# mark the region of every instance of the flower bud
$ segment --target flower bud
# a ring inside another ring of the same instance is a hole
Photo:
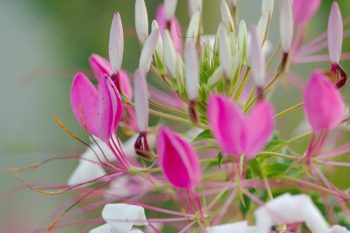
[[[260,18],[256,27],[257,34],[260,41],[260,44],[263,45],[266,39],[267,35],[266,36],[268,24],[268,15],[266,14],[262,14]]]
[[[335,1],[332,5],[331,12],[329,17],[328,26],[328,47],[330,59],[332,63],[334,63],[338,64],[340,60],[342,50],[343,32],[343,23],[341,13],[339,7],[339,6]]]
[[[149,116],[149,101],[148,103],[149,95],[145,74],[141,70],[137,70],[135,73],[134,78],[134,96],[137,124],[140,132],[146,132],[148,124]]]
[[[220,28],[219,39],[219,60],[225,72],[225,74],[227,78],[231,78],[232,72],[233,60],[230,42],[228,34],[226,27],[221,24]]]
[[[168,128],[164,126],[160,128],[156,144],[157,152],[159,159],[160,166],[164,174],[167,179],[174,187],[188,189],[188,190],[192,189],[200,182],[201,174],[201,169],[197,153],[191,145]]]
[[[150,66],[152,62],[152,57],[155,51],[160,35],[159,30],[154,30],[150,35],[145,42],[144,46],[141,53],[139,65],[139,69],[145,74],[149,72]]]
[[[194,12],[191,18],[190,23],[188,27],[187,33],[186,36],[187,40],[191,40],[196,41],[198,40],[200,24],[200,13],[201,12],[198,11]]]
[[[136,0],[135,5],[135,16],[136,30],[137,36],[142,45],[143,44],[144,44],[148,36],[148,15],[146,6],[144,0]]]
[[[262,47],[255,28],[253,28],[251,32],[250,48],[251,64],[252,75],[254,79],[257,86],[262,87],[265,85],[265,59]]]
[[[262,0],[262,14],[265,14],[269,16],[270,19],[273,13],[274,4],[274,0]]]
[[[248,35],[247,28],[246,24],[244,20],[241,20],[240,25],[239,23],[238,36],[238,46],[241,63],[241,64],[245,64],[246,63],[247,51]]]
[[[315,14],[319,8],[320,6],[321,0],[308,0],[307,2],[304,0],[293,0],[292,5],[293,3],[293,8],[294,18],[295,24],[301,26],[305,25]]]
[[[234,25],[233,19],[228,6],[225,0],[221,0],[221,15],[222,21],[225,25],[230,31],[234,31],[235,30]]]
[[[202,0],[189,0],[188,3],[189,5],[190,15],[193,16],[193,14],[197,11],[201,12],[202,10]]]
[[[174,17],[176,9],[177,4],[177,0],[164,0],[165,13],[166,19],[167,20],[169,21]]]
[[[157,54],[159,58],[162,63],[164,62],[163,55],[163,41],[161,36],[159,34],[159,38],[155,49]],[[152,23],[152,31],[158,30],[159,32],[160,30],[158,24],[156,20],[153,20]]]
[[[334,128],[342,121],[344,114],[344,103],[341,95],[339,91],[326,75],[319,71],[315,71],[312,75],[305,89],[304,96],[304,104],[305,112],[306,116],[312,127],[315,132],[323,129],[330,130]]]
[[[185,72],[187,96],[188,95],[190,101],[194,101],[197,98],[199,89],[199,61],[195,42],[190,40],[186,42],[185,57],[185,68],[186,74]]]
[[[165,30],[163,34],[163,50],[164,62],[168,69],[170,73],[173,77],[176,77],[177,61],[177,55],[173,42],[171,38],[168,30]]]
[[[292,44],[293,30],[293,16],[291,4],[290,0],[281,0],[280,3],[280,29],[281,43],[282,49],[285,53],[289,53]]]
[[[223,66],[219,66],[214,72],[208,80],[208,84],[209,86],[213,86],[218,82],[224,78],[224,71],[222,67]]]
[[[112,68],[114,73],[118,73],[122,64],[123,55],[124,43],[124,39],[122,23],[119,13],[115,13],[114,16],[112,23],[110,32],[109,47],[109,55]]]

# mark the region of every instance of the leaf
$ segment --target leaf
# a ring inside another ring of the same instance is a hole
[[[193,140],[194,142],[203,140],[212,139],[213,137],[210,130],[208,129],[205,130],[198,134],[194,140]]]
[[[222,164],[223,157],[221,153],[220,152],[217,156],[217,159],[209,163],[208,162],[207,169],[218,166],[220,168]]]
[[[265,151],[277,152],[279,150],[285,145],[284,141],[281,140],[278,136],[279,135],[274,134],[271,139],[266,146],[264,150]]]
[[[243,198],[243,202],[240,202],[240,209],[241,213],[243,216],[244,217],[246,216],[250,208],[251,201],[250,197],[249,199],[246,195],[243,195],[242,200]]]

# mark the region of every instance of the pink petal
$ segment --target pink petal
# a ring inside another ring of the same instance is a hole
[[[239,156],[244,152],[245,145],[246,141],[246,134],[245,130],[246,126],[244,116],[240,110],[238,105],[231,100],[216,94],[212,94],[208,100],[208,118],[211,129],[214,136],[218,142],[220,147],[226,155]]]
[[[118,125],[123,112],[122,103],[116,88],[113,83],[109,78],[101,79],[99,83],[99,97],[98,120],[98,137],[104,141],[104,142],[109,143],[109,140],[116,131]]]
[[[252,109],[247,117],[246,122],[248,138],[245,151],[245,155],[250,159],[261,151],[265,146],[272,134],[274,129],[275,123],[273,118],[274,116],[274,109],[271,104],[267,102],[262,100],[257,103],[253,109]]]
[[[328,25],[328,47],[329,51],[330,59],[333,63],[339,63],[339,62],[341,55],[342,48],[343,34],[343,23],[341,13],[338,5],[335,1],[332,6],[331,11],[329,18]]]
[[[175,16],[170,22],[170,34],[174,44],[174,46],[176,50],[179,54],[182,54],[183,48],[183,43],[182,38],[183,38],[180,24],[177,18]]]
[[[302,26],[306,24],[315,14],[319,8],[320,6],[321,0],[306,0],[308,1],[302,0],[294,0],[292,1],[293,7],[293,11],[295,24],[298,25]]]
[[[98,81],[103,78],[104,79],[107,74],[109,76],[113,74],[112,68],[109,62],[104,58],[96,54],[92,54],[89,58],[89,63],[94,75]]]
[[[130,83],[130,79],[125,71],[121,70],[119,72],[119,83],[122,91],[125,96],[130,100],[132,99],[133,95],[133,91],[132,87]]]
[[[81,126],[86,129],[89,133],[93,135],[98,136],[97,118],[98,116],[98,94],[96,89],[86,76],[81,72],[76,74],[71,87],[70,96],[71,105],[75,116]]]
[[[341,95],[339,91],[328,78],[326,75],[319,71],[315,71],[312,75],[306,87],[304,94],[304,105],[306,116],[315,132],[319,130],[324,129],[330,130],[334,128],[342,121],[344,114],[344,103]]]
[[[197,154],[190,144],[178,136],[168,128],[163,127],[159,130],[159,134],[157,140],[157,152],[159,156],[159,160],[160,166],[165,176],[172,185],[180,188],[191,189],[200,182],[201,175],[201,171],[199,162]]]

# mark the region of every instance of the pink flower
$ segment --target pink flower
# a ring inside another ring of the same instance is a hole
[[[108,144],[111,137],[116,131],[118,125],[123,112],[123,108],[121,100],[117,90],[110,78],[104,78],[99,81],[98,90],[95,87],[83,73],[80,72],[76,74],[71,87],[70,98],[73,112],[80,125],[84,128],[91,134],[99,138]]]
[[[159,159],[160,166],[165,176],[172,185],[179,188],[190,189],[194,187],[199,183],[201,176],[201,170],[197,154],[191,145],[181,138],[168,128],[163,126],[159,131],[157,142],[156,146]]]
[[[314,131],[318,131],[322,129],[330,130],[334,128],[342,121],[344,113],[344,103],[341,94],[335,86],[326,75],[319,71],[315,71],[312,75],[306,87],[304,94],[304,105],[306,116],[312,127]]]
[[[89,63],[94,75],[98,81],[105,78],[106,75],[111,76],[113,75],[113,71],[111,66],[109,62],[104,58],[96,54],[92,54],[89,58]],[[115,80],[115,83],[119,84],[118,85],[116,85],[119,90],[129,99],[131,100],[133,95],[133,90],[132,90],[128,75],[122,70],[121,69],[116,77],[119,80]]]
[[[261,151],[269,139],[273,132],[275,123],[273,119],[274,113],[273,105],[261,99],[250,112],[246,117],[244,115],[237,104],[231,100],[225,97],[213,93],[209,98],[208,103],[208,120],[214,136],[218,142],[222,150],[225,154],[237,157],[243,154],[249,159],[251,159]]]
[[[315,14],[319,8],[320,6],[321,0],[306,0],[308,1],[302,0],[294,0],[292,1],[293,7],[293,11],[295,24],[301,26],[302,26],[309,22],[311,19]]]
[[[175,48],[177,52],[181,54],[183,50],[182,37],[182,33],[180,24],[175,15],[171,20],[167,21],[165,15],[165,13],[164,4],[160,4],[157,9],[156,14],[156,18],[155,16],[157,23],[158,23],[161,34],[162,34],[165,29],[168,29],[170,33]]]

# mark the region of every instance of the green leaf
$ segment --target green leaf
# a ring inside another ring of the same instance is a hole
[[[210,139],[214,138],[213,137],[210,130],[208,129],[205,130],[198,134],[194,140],[194,142],[197,141],[205,140]]]
[[[217,156],[217,159],[209,163],[208,162],[207,169],[214,167],[221,167],[222,163],[223,157],[221,153],[220,152]]]
[[[240,202],[240,209],[241,213],[243,216],[244,217],[246,216],[250,208],[251,202],[250,198],[249,198],[245,195],[244,194],[242,199],[243,199],[242,201],[244,202]]]

